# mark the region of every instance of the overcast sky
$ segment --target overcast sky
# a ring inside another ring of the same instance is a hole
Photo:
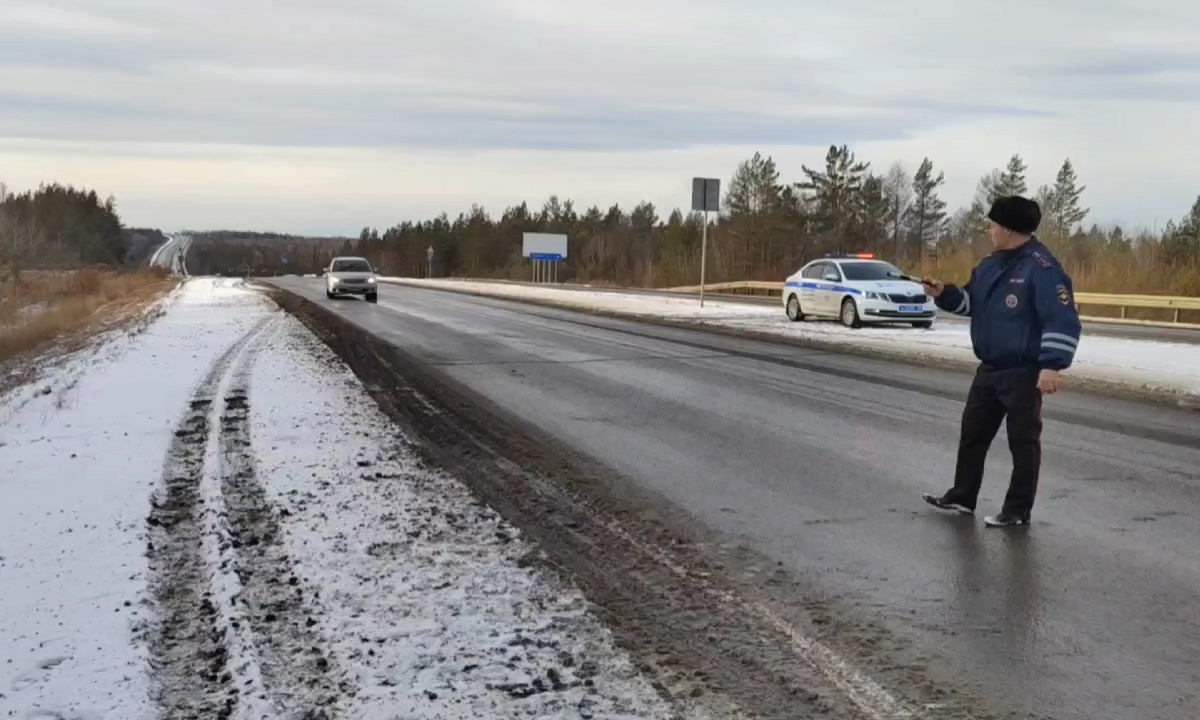
[[[774,157],[785,179],[801,180],[801,165],[820,166],[829,145],[847,143],[879,173],[897,159],[913,170],[926,154],[948,178],[942,195],[953,208],[969,202],[979,177],[1017,151],[1028,161],[1031,187],[1048,182],[1069,155],[1085,185],[1091,221],[1152,227],[1183,215],[1200,192],[1200,4],[1192,0],[1011,0],[1002,4],[958,0],[747,0],[741,7],[728,0],[298,0],[286,3],[261,0],[0,0],[0,180],[19,191],[53,180],[114,194],[127,224],[171,229],[224,227],[345,234],[481,205],[495,215],[522,199],[538,206],[553,192],[584,206],[651,200],[663,215],[690,202],[691,176],[728,177],[756,149]]]

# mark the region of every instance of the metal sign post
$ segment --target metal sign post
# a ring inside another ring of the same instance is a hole
[[[704,308],[704,296],[706,272],[706,258],[708,211],[719,212],[719,189],[720,183],[719,179],[694,177],[692,191],[692,210],[701,212],[703,217],[702,234],[702,254],[700,288],[700,307]]]
[[[538,283],[553,282],[557,283],[557,271],[558,263],[564,259],[561,254],[553,253],[533,253],[528,256],[532,259],[534,271],[533,276],[533,282]]]
[[[531,259],[533,283],[548,282],[552,281],[557,283],[557,271],[558,263],[566,259],[568,250],[567,235],[563,234],[535,233],[525,232],[523,236],[523,256]]]
[[[427,249],[427,279],[432,279],[432,264],[434,257],[434,249],[431,244]]]

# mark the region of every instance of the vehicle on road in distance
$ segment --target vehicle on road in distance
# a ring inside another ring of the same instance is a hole
[[[366,301],[376,303],[378,298],[378,283],[376,274],[368,260],[362,257],[348,256],[333,257],[325,273],[327,298],[331,299],[344,294],[363,295]]]
[[[805,264],[785,281],[782,302],[788,318],[795,322],[807,319],[837,319],[847,327],[858,328],[867,323],[907,323],[919,328],[931,328],[937,311],[933,298],[927,295],[919,283],[903,279],[905,275],[891,263],[878,259],[871,253],[831,254]]]

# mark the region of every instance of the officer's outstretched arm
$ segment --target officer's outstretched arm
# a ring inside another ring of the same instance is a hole
[[[961,288],[952,284],[946,284],[941,294],[935,300],[935,304],[941,309],[962,316],[971,316],[971,305],[970,290],[975,278],[975,270],[972,271],[969,281]]]
[[[1042,369],[1061,370],[1068,368],[1073,362],[1081,334],[1081,323],[1075,303],[1072,282],[1065,272],[1056,266],[1036,268],[1033,278],[1036,310],[1043,329],[1040,346],[1039,365]]]

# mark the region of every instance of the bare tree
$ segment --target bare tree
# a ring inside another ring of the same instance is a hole
[[[888,170],[883,181],[884,194],[888,204],[888,210],[887,219],[890,238],[893,244],[893,256],[899,258],[901,246],[903,234],[903,221],[912,201],[912,179],[903,164],[897,160]]]

